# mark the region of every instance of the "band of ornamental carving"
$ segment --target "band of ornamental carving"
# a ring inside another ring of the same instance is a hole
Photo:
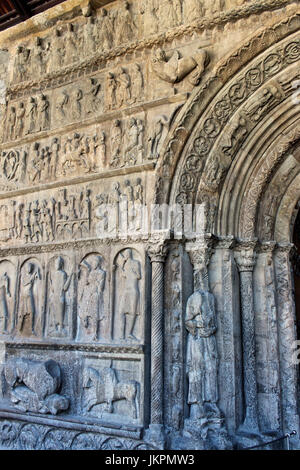
[[[299,39],[295,38],[292,42],[289,42],[263,58],[254,68],[250,68],[238,81],[231,86],[226,94],[215,105],[210,116],[205,121],[201,130],[194,141],[192,152],[187,157],[177,191],[177,203],[191,202],[190,197],[197,185],[201,174],[202,189],[208,193],[212,193],[216,191],[237,150],[242,144],[249,133],[265,115],[285,98],[293,92],[290,84],[297,79],[299,73],[295,71],[295,76],[290,77],[283,83],[275,82],[262,88],[264,83],[280,72],[299,60],[300,54]],[[218,139],[230,117],[253,93],[254,97],[241,112],[232,128],[226,142],[219,142]],[[212,149],[218,141],[217,148],[213,158],[209,158]],[[260,92],[255,96],[255,90],[261,88]]]

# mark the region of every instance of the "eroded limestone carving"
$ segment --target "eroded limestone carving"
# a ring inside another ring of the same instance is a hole
[[[205,50],[201,50],[192,57],[182,58],[179,51],[175,51],[169,59],[163,49],[159,48],[154,51],[151,64],[152,70],[160,79],[173,84],[182,81],[187,75],[192,74],[189,78],[190,82],[194,85],[198,85],[203,74],[209,62],[209,58],[208,54]]]
[[[100,415],[103,413],[115,414],[114,405],[115,402],[124,401],[128,404],[127,409],[129,413],[128,417],[135,420],[139,418],[139,392],[140,384],[136,381],[132,380],[127,382],[126,381],[118,380],[117,371],[111,367],[107,367],[99,371],[91,367],[85,368],[83,379],[83,388],[84,392],[83,397],[83,409],[85,414],[89,413],[93,414],[96,412],[92,409],[98,405],[105,404],[105,407]],[[126,415],[126,408],[125,413],[121,411],[117,414]]]
[[[190,416],[191,420],[204,418],[211,415],[215,417],[219,417],[219,411],[217,405],[218,398],[217,375],[218,358],[215,334],[217,329],[216,322],[215,301],[213,295],[206,291],[197,290],[188,300],[186,312],[185,325],[188,332],[187,359],[187,374],[189,383],[188,396],[188,402],[190,406]]]
[[[116,294],[120,297],[116,299],[116,315],[114,329],[115,333],[117,329],[117,321],[120,325],[119,334],[119,339],[137,341],[139,336],[139,330],[138,319],[141,313],[141,301],[140,282],[142,278],[141,265],[139,261],[134,257],[134,253],[132,249],[128,248],[119,254],[116,260]]]
[[[10,300],[12,296],[11,291],[11,280],[6,270],[0,277],[0,330],[0,334],[4,334],[8,332],[8,328],[10,312],[10,304],[11,304]]]
[[[64,269],[65,261],[60,255],[55,261],[55,266],[50,271],[48,277],[48,310],[47,314],[48,328],[48,336],[66,336],[68,324],[70,320],[67,316],[68,301],[67,294],[70,288],[74,273],[68,274]]]
[[[23,266],[21,271],[19,307],[19,311],[17,323],[17,327],[18,333],[27,336],[35,336],[40,333],[41,319],[41,305],[42,297],[41,286],[42,274],[41,269],[38,263],[33,261],[27,261]]]
[[[60,367],[58,363],[52,360],[41,362],[20,358],[22,359],[12,359],[5,364],[4,370],[5,379],[9,387],[9,398],[16,408],[24,412],[29,412],[55,415],[69,408],[69,399],[64,396],[59,394],[62,380],[62,376]]]
[[[94,341],[98,341],[103,335],[102,326],[105,319],[104,300],[103,296],[106,282],[106,272],[102,268],[103,258],[99,255],[90,255],[80,263],[79,272],[79,287],[78,310],[78,331],[77,340],[86,340],[91,339]]]

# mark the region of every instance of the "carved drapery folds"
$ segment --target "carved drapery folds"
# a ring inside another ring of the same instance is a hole
[[[219,448],[231,447],[226,436],[226,431],[223,418],[218,406],[219,399],[218,378],[219,358],[216,339],[217,325],[216,308],[214,295],[210,291],[208,275],[208,269],[215,242],[214,236],[208,234],[196,241],[186,243],[186,250],[189,254],[194,269],[194,292],[188,299],[186,308],[185,325],[187,332],[186,373],[188,380],[188,393],[187,402],[189,406],[189,417],[185,419],[183,435],[185,439],[193,439],[195,447],[205,449],[207,445],[213,445]]]

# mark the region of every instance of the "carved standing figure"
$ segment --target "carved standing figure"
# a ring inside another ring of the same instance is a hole
[[[35,45],[34,46],[33,51],[32,70],[32,76],[39,77],[41,77],[45,72],[45,63],[44,50],[42,44],[42,39],[38,37],[37,37],[35,41]]]
[[[106,272],[101,267],[103,261],[101,256],[96,256],[90,261],[84,260],[80,265],[80,278],[83,274],[81,270],[85,270],[85,279],[80,298],[79,318],[81,326],[80,331],[91,331],[93,336],[93,340],[97,341],[100,334],[100,325],[105,317],[103,313],[103,296],[106,279]]]
[[[115,168],[116,167],[118,167],[121,163],[121,154],[122,138],[122,134],[121,121],[119,120],[115,120],[112,127],[111,132],[110,138],[111,144],[111,161],[110,165]]]
[[[100,94],[101,88],[101,84],[99,83],[97,78],[90,78],[90,85],[91,87],[89,93],[89,102],[87,108],[87,113],[99,113],[99,108],[101,103]]]
[[[137,152],[139,141],[139,131],[137,123],[137,121],[135,118],[131,118],[129,122],[128,132],[126,133],[127,135],[127,144],[125,149],[124,160],[125,165],[136,164],[137,158]]]
[[[25,109],[24,104],[25,103],[21,102],[16,112],[16,119],[15,134],[15,138],[20,138],[23,136],[24,126]]]
[[[134,64],[133,69],[131,76],[132,84],[132,98],[134,102],[141,101],[143,96],[144,82],[143,74],[141,70],[141,68],[139,64]]]
[[[21,309],[19,319],[19,333],[23,332],[26,328],[26,326],[30,329],[32,334],[36,336],[35,327],[38,312],[37,308],[38,302],[38,297],[35,292],[35,287],[37,280],[41,279],[41,274],[39,270],[33,262],[29,262],[24,270],[23,274],[21,278],[21,286],[20,297]]]
[[[110,71],[107,77],[107,87],[108,91],[107,96],[107,108],[110,110],[115,108],[116,106],[116,94],[118,86],[118,84],[115,75],[112,73]]]
[[[113,46],[114,30],[113,26],[113,22],[110,16],[105,8],[101,8],[101,14],[99,20],[99,43],[101,46],[103,50],[105,50],[109,49]]]
[[[59,334],[63,332],[65,326],[65,318],[66,314],[67,302],[66,294],[70,287],[73,276],[73,272],[69,277],[64,268],[64,259],[60,256],[56,259],[55,266],[55,271],[49,273],[49,328],[51,328],[51,333],[55,334],[55,332]]]
[[[150,143],[150,154],[149,159],[157,159],[159,156],[159,152],[158,150],[162,135],[163,134],[164,126],[166,123],[167,119],[164,117],[159,117],[154,126],[152,135],[149,139]]]
[[[133,260],[132,249],[126,249],[121,255],[121,262],[120,269],[122,284],[120,287],[120,299],[119,308],[121,316],[122,335],[122,339],[128,339],[137,340],[136,336],[134,335],[137,318],[140,314],[140,291],[139,282],[141,279],[141,269],[140,262],[134,259]]]
[[[136,34],[137,27],[135,25],[129,3],[123,0],[121,4],[121,8],[117,15],[115,24],[116,40],[117,44],[122,44],[127,43],[133,40]]]
[[[0,278],[0,334],[6,333],[7,332],[9,312],[8,303],[8,297],[10,298],[11,297],[10,286],[10,279],[6,271]]]
[[[46,96],[47,95],[42,94],[40,100],[39,112],[38,113],[40,125],[40,130],[48,130],[50,127],[50,104]]]
[[[65,57],[65,63],[68,64],[75,62],[77,57],[78,57],[78,53],[76,37],[74,30],[74,27],[72,23],[68,23],[67,28],[67,30],[65,36],[65,52],[66,50]]]
[[[9,113],[8,112],[7,125],[7,139],[9,140],[13,140],[14,138],[15,133],[16,117],[16,109],[13,105],[13,107],[11,107]]]
[[[24,81],[27,77],[28,71],[28,67],[30,54],[30,50],[25,48],[24,46],[18,46],[16,53],[14,67],[14,77],[16,82],[20,82]]]
[[[218,396],[218,386],[217,382],[218,362],[218,357],[216,339],[215,335],[217,328],[214,296],[210,292],[199,289],[192,294],[188,300],[186,311],[185,325],[188,332],[187,347],[187,356],[186,363],[188,382],[188,403],[190,406],[190,419],[197,420],[211,414],[218,417],[219,411],[217,406]]]
[[[36,128],[36,123],[38,112],[38,108],[36,99],[34,97],[30,97],[29,106],[29,112],[28,110],[27,116],[29,119],[29,125],[27,130],[27,134],[31,134],[31,133],[35,132]]]
[[[117,78],[118,90],[117,88],[118,96],[118,104],[119,106],[123,106],[124,104],[128,104],[131,100],[131,80],[129,75],[124,68],[121,67]]]
[[[61,33],[59,29],[55,28],[54,33],[51,44],[51,48],[50,63],[51,70],[49,71],[55,71],[61,68],[63,64],[65,53],[65,47],[63,39],[62,41]]]

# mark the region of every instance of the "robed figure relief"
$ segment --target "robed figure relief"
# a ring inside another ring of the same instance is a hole
[[[56,258],[49,271],[48,278],[48,293],[47,332],[49,336],[59,337],[68,335],[68,331],[71,321],[69,317],[70,309],[70,298],[71,284],[73,277],[73,272],[69,276],[65,269],[65,260],[60,256]]]
[[[215,334],[217,329],[215,307],[215,300],[213,295],[207,291],[197,290],[188,300],[186,312],[185,325],[188,332],[187,345],[187,356],[186,361],[188,384],[188,403],[190,406],[190,419],[197,420],[210,416],[219,416],[219,411],[217,406],[218,398],[218,387],[217,380],[218,358],[217,347]]]
[[[18,333],[24,336],[36,336],[40,334],[41,330],[41,321],[42,289],[42,273],[39,264],[34,260],[30,260],[23,265],[21,269],[20,284],[19,311],[17,326]]]
[[[89,255],[80,263],[79,270],[79,285],[78,290],[79,294],[78,303],[78,327],[77,340],[88,340],[97,341],[105,336],[105,330],[104,323],[105,319],[104,306],[104,292],[106,281],[106,271],[102,268],[103,258],[99,255]]]
[[[117,311],[117,315],[115,319],[114,331],[117,332],[117,336],[122,340],[131,340],[135,341],[139,340],[139,333],[140,327],[138,319],[139,319],[141,311],[141,301],[140,282],[142,277],[141,270],[141,264],[136,258],[134,250],[130,249],[126,249],[118,255],[116,263],[115,303]]]
[[[7,260],[5,260],[0,263],[0,334],[8,334],[11,332],[13,325],[13,313],[15,301],[15,284],[16,276],[15,269],[13,264]]]

